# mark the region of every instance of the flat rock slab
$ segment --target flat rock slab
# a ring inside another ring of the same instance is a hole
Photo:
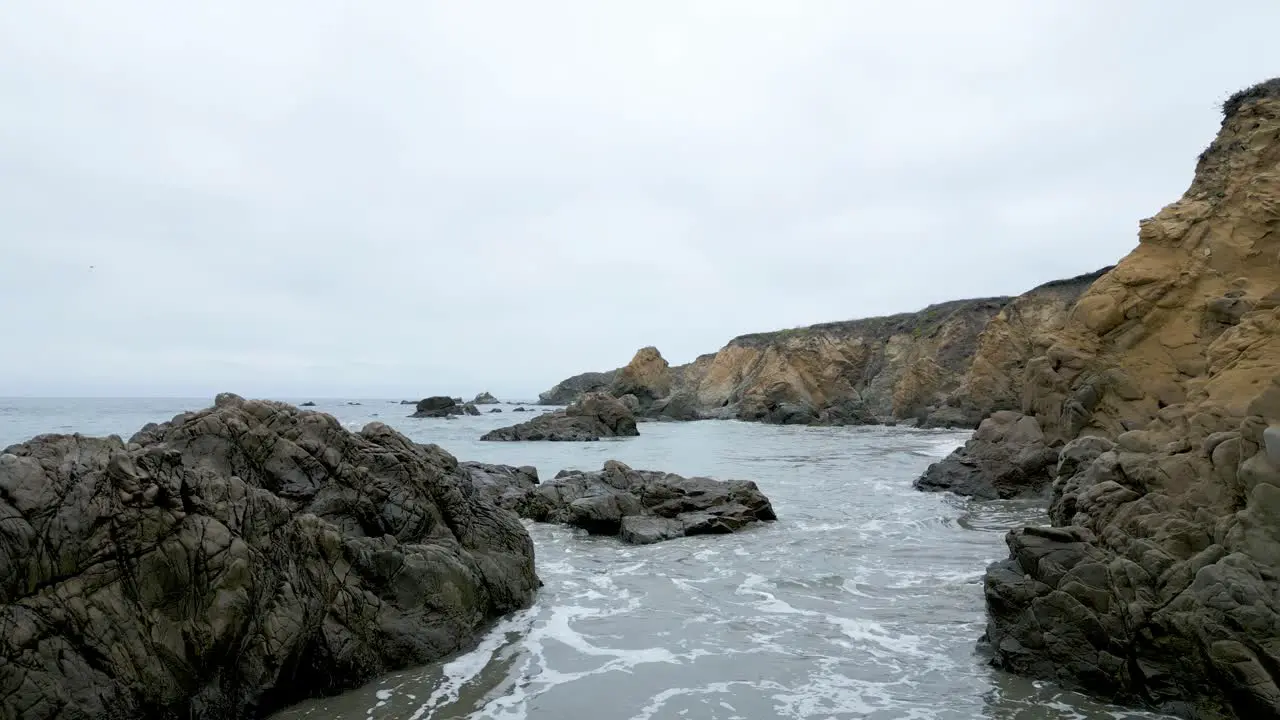
[[[671,473],[635,470],[618,461],[607,461],[600,472],[563,471],[552,481],[528,487],[528,475],[508,470],[486,471],[480,482],[500,485],[507,482],[506,490],[490,487],[486,491],[504,507],[535,521],[557,523],[585,529],[591,534],[615,536],[629,544],[647,544],[691,535],[732,533],[756,522],[776,520],[776,516],[768,499],[752,481],[724,481],[703,477],[688,478]]]
[[[635,416],[627,406],[607,393],[589,393],[565,409],[540,415],[527,422],[494,430],[480,437],[481,441],[597,441],[605,437],[618,437],[639,436]]]
[[[329,415],[223,393],[212,408],[146,426],[127,443],[115,436],[44,435],[0,451],[0,663],[0,719],[200,717],[205,720],[260,717],[307,696],[337,693],[388,672],[431,662],[464,648],[497,616],[529,605],[538,586],[532,542],[520,520],[477,491],[478,479],[507,471],[465,468],[437,446],[417,444],[380,422],[352,434]],[[529,479],[518,467],[505,475],[512,487]]]

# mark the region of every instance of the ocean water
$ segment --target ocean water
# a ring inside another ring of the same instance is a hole
[[[722,421],[641,424],[641,437],[592,443],[480,443],[478,437],[489,429],[530,417],[503,404],[504,413],[446,420],[407,418],[412,409],[392,400],[317,400],[317,410],[331,413],[353,430],[374,419],[391,424],[419,442],[436,442],[463,459],[537,466],[544,480],[564,468],[597,469],[610,458],[634,467],[756,481],[772,501],[780,520],[735,535],[689,538],[636,548],[558,527],[529,524],[544,586],[532,608],[501,620],[472,650],[433,665],[384,677],[344,695],[310,701],[277,713],[276,720],[437,720],[446,718],[638,720],[662,719],[751,720],[772,718],[891,720],[1061,720],[1158,718],[1163,716],[1109,706],[1060,688],[995,671],[974,649],[984,627],[982,573],[987,564],[1005,556],[1003,534],[1015,525],[1046,522],[1042,508],[1025,502],[977,502],[911,490],[911,481],[929,464],[964,442],[966,433],[885,428],[781,427]],[[0,447],[46,432],[116,433],[126,437],[144,424],[208,405],[212,399],[76,400],[0,399]]]

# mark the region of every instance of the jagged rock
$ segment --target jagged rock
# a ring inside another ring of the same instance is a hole
[[[480,393],[471,401],[473,405],[492,404],[498,404],[500,401],[494,396],[488,392],[486,391]]]
[[[1054,469],[1060,452],[1048,446],[1035,418],[1011,411],[1000,411],[983,421],[972,438],[942,461],[932,464],[914,484],[917,489],[928,491],[948,491],[985,500],[1041,493],[1052,482]]]
[[[638,436],[635,417],[620,401],[606,393],[589,393],[567,408],[538,416],[524,423],[491,431],[479,439],[486,441],[595,441],[605,437]]]
[[[462,649],[497,616],[530,604],[537,584],[532,542],[517,518],[480,496],[452,456],[437,447],[416,444],[379,422],[351,434],[329,415],[223,393],[211,408],[145,427],[130,440],[46,434],[0,452],[0,717],[30,720],[61,718],[257,718],[306,696],[338,692],[390,671],[431,662]]]
[[[586,393],[608,391],[619,371],[612,370],[605,372],[587,372],[565,379],[549,390],[539,394],[539,404],[546,405],[570,405]]]
[[[1064,326],[1044,341],[1045,353],[1029,362],[1022,405],[1037,417],[1049,438],[1067,440],[1053,486],[1050,529],[1018,529],[1008,536],[1010,557],[987,571],[988,643],[997,666],[1123,702],[1141,703],[1188,718],[1239,719],[1280,717],[1280,431],[1280,311],[1274,299],[1280,286],[1280,234],[1274,231],[1280,212],[1280,84],[1277,78],[1228,99],[1219,136],[1200,157],[1191,186],[1181,199],[1140,224],[1139,246],[1083,294]]]
[[[521,479],[502,495],[502,505],[536,521],[558,523],[582,528],[593,534],[619,536],[625,543],[644,544],[685,536],[734,532],[754,522],[775,520],[776,516],[769,501],[752,481],[723,481],[702,477],[687,478],[670,473],[636,470],[612,459],[598,472],[562,471],[552,481],[532,487]],[[500,482],[510,475],[499,473]]]

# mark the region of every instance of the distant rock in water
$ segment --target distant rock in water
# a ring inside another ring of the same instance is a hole
[[[315,407],[316,403],[312,401],[308,401],[300,404],[299,407]]]
[[[479,411],[473,403],[459,403],[456,399],[445,396],[432,396],[419,401],[415,411],[411,417],[418,418],[440,418],[461,415],[480,415]]]
[[[565,379],[549,390],[539,394],[539,404],[546,405],[569,405],[587,393],[593,392],[608,391],[613,382],[618,370],[612,370],[605,372],[587,372]]]
[[[301,698],[352,689],[383,673],[430,663],[466,647],[498,616],[529,605],[538,584],[532,542],[519,520],[476,491],[475,475],[438,447],[419,445],[376,421],[354,434],[329,415],[223,393],[212,408],[146,426],[126,444],[116,436],[44,435],[0,452],[0,694],[0,718],[199,718],[217,720],[262,717]]]
[[[478,489],[501,505],[535,521],[564,524],[585,529],[592,534],[618,536],[624,543],[647,544],[685,536],[730,533],[757,522],[777,519],[768,499],[752,481],[723,481],[702,477],[686,478],[675,474],[633,469],[620,462],[611,460],[598,472],[563,471],[552,481],[539,484],[535,472],[503,466],[482,466],[471,472]]]
[[[502,413],[504,409],[500,408],[492,408],[488,411],[490,414],[497,413]]]
[[[971,439],[942,461],[932,464],[913,485],[921,491],[946,491],[985,500],[1044,494],[1052,481],[1059,458],[1059,450],[1049,447],[1036,419],[1013,411],[999,411],[983,421]]]
[[[514,408],[513,412],[524,412],[528,411],[522,406],[517,406],[519,407]]]
[[[590,393],[565,409],[537,416],[524,423],[491,431],[479,438],[484,441],[595,441],[605,437],[638,436],[635,417],[627,407],[607,393]]]
[[[478,394],[471,402],[476,405],[489,404],[496,404],[500,402],[497,398],[488,392],[486,391]]]

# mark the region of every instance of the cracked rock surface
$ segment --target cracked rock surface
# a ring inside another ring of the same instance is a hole
[[[223,393],[212,408],[142,428],[127,444],[115,436],[43,435],[0,452],[0,718],[255,718],[304,697],[352,688],[379,674],[439,659],[464,647],[496,616],[529,605],[537,585],[532,542],[518,519],[479,494],[455,459],[438,447],[418,445],[379,422],[352,434],[326,415]]]

